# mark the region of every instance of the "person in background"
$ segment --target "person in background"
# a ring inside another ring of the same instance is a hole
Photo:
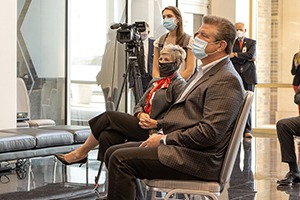
[[[201,59],[202,63],[199,67],[199,71],[195,73],[173,105],[169,109],[163,119],[156,120],[152,119],[138,122],[142,128],[149,129],[161,129],[163,130],[153,134],[144,142],[133,142],[111,146],[106,152],[104,160],[108,170],[108,200],[131,200],[135,199],[136,187],[136,179],[163,179],[217,181],[220,173],[224,158],[238,113],[244,101],[246,93],[243,86],[242,80],[234,68],[228,56],[231,52],[236,33],[234,25],[227,19],[215,16],[204,16],[202,25],[192,47],[193,53],[197,59]]]
[[[295,90],[295,93],[297,89],[300,84],[300,52],[298,52],[294,54],[292,65],[291,74],[294,75],[292,86],[293,85],[294,92]],[[300,106],[298,106],[298,111],[300,116]]]
[[[105,104],[106,111],[115,110],[116,105],[118,100],[118,88],[121,88],[120,82],[123,78],[125,62],[125,57],[124,48],[122,44],[116,41],[116,36],[117,32],[109,27],[107,34],[107,42],[105,46],[104,53],[102,57],[101,69],[98,73],[96,77],[96,81],[98,86],[100,86],[104,96]]]
[[[143,42],[144,50],[144,63],[145,75],[141,75],[141,79],[142,83],[143,93],[145,92],[149,83],[152,79],[152,75],[153,57],[153,48],[154,50],[153,44],[154,40],[149,38],[148,37],[150,33],[150,27],[148,23],[146,23],[146,29],[145,31],[141,33],[141,38]],[[134,79],[132,75],[132,72],[130,72],[129,75],[129,86],[133,91],[134,89]]]
[[[298,117],[294,117],[282,119],[277,122],[276,125],[277,134],[281,149],[282,162],[288,163],[289,167],[289,171],[283,179],[277,180],[277,183],[281,185],[287,185],[300,182],[300,173],[298,167],[296,155],[295,153],[294,136],[300,136],[300,130],[299,132],[300,122],[300,116],[296,116]],[[294,102],[299,105],[300,105],[300,88],[299,86],[294,97]]]
[[[246,30],[243,23],[239,22],[235,24],[237,37],[233,46],[233,51],[230,55],[231,60],[236,70],[240,75],[243,81],[244,86],[245,90],[247,90],[254,91],[254,87],[257,82],[257,76],[255,62],[254,64],[256,53],[256,41],[252,39],[248,38],[245,37]],[[248,138],[252,138],[251,129],[251,109],[250,109],[245,129],[244,133],[244,137]]]
[[[171,6],[167,6],[169,7],[164,8],[162,12],[163,21],[163,25],[169,32],[156,39],[154,43],[154,47],[153,70],[153,74],[152,72],[153,77],[158,77],[160,76],[158,64],[159,63],[158,59],[160,55],[159,52],[165,45],[169,44],[178,45],[182,47],[186,52],[186,59],[181,65],[179,70],[179,74],[187,81],[191,77],[195,70],[195,57],[192,52],[191,49],[193,42],[193,38],[184,32],[183,25],[183,21],[181,13],[178,8]]]

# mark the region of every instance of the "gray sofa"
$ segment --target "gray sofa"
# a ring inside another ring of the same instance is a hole
[[[46,156],[53,155],[57,153],[66,153],[72,151],[76,149],[83,144],[89,135],[91,131],[89,127],[87,126],[61,125],[55,126],[49,126],[34,128],[24,128],[6,129],[0,130],[0,162],[13,160]]]

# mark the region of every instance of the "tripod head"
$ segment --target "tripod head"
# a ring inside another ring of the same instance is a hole
[[[118,29],[117,32],[117,41],[121,43],[126,43],[126,47],[125,52],[129,54],[128,55],[129,61],[134,60],[132,61],[137,60],[139,72],[143,75],[145,75],[144,64],[143,58],[144,56],[144,48],[142,40],[140,34],[146,30],[146,26],[145,22],[135,22],[135,23],[131,25],[126,23],[118,23],[111,26],[111,29]]]
[[[132,77],[134,77],[134,93],[136,104],[143,95],[143,91],[141,79],[141,75],[145,75],[144,62],[144,49],[143,42],[141,38],[141,32],[144,32],[146,29],[146,22],[136,22],[131,25],[124,23],[125,24],[120,23],[112,25],[110,29],[118,29],[116,38],[118,42],[127,44],[126,45],[125,53],[128,54],[128,65],[124,79],[116,108],[117,111],[118,109],[122,93],[127,77],[128,72],[131,70],[133,74]]]

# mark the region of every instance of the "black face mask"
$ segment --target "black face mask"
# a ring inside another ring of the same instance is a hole
[[[159,65],[160,77],[168,77],[172,75],[179,67],[179,64],[177,67],[177,62],[171,62],[163,63],[159,62]]]

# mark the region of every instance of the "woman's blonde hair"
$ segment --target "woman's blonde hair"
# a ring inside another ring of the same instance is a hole
[[[172,60],[177,62],[181,63],[185,60],[186,56],[186,53],[183,48],[182,48],[178,45],[169,44],[167,45],[160,51],[160,55],[167,54],[171,54]]]

